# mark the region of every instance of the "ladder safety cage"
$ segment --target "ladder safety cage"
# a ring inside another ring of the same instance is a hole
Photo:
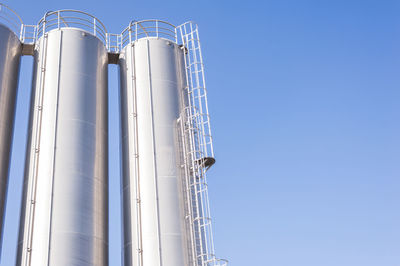
[[[188,22],[181,25],[176,28],[177,43],[181,44],[185,52],[186,89],[187,105],[182,112],[180,122],[183,151],[184,170],[185,176],[184,187],[188,213],[186,216],[189,229],[192,240],[192,253],[191,264],[198,266],[224,266],[229,263],[225,260],[216,258],[215,254],[209,202],[208,196],[206,172],[215,161],[214,156],[210,123],[210,118],[208,110],[207,93],[205,84],[204,69],[198,30],[198,26],[192,22]]]
[[[17,36],[20,36],[22,29],[23,22],[20,16],[13,10],[6,5],[2,3],[0,3],[0,24],[4,24],[4,25],[9,27]]]

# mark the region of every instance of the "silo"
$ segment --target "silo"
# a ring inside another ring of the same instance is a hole
[[[20,59],[22,51],[22,46],[18,36],[22,23],[22,21],[18,15],[6,6],[0,3],[0,239],[2,240],[3,223],[4,219],[9,167],[15,111],[17,90],[20,64]],[[0,250],[2,244],[0,242]]]
[[[185,217],[182,185],[180,175],[180,152],[178,135],[179,131],[177,121],[180,115],[181,93],[185,87],[183,49],[176,43],[175,26],[161,21],[142,21],[133,23],[123,32],[122,37],[123,46],[119,60],[120,72],[122,176],[124,255],[124,266],[134,265],[147,266],[165,265],[184,266],[189,265],[188,252],[188,238],[185,226]],[[158,33],[159,28],[157,24],[167,29]]]
[[[120,41],[122,48],[119,59],[120,73],[121,140],[123,225],[124,266],[160,266],[164,265],[185,266],[205,266],[226,265],[226,261],[215,258],[212,237],[205,172],[214,162],[202,62],[197,27],[194,23],[187,23],[177,27],[167,22],[156,20],[146,20],[131,23],[121,34]]]
[[[25,171],[23,197],[17,259],[17,265],[29,266],[48,265],[56,266],[85,265],[108,265],[108,118],[107,93],[108,65],[107,50],[104,44],[106,40],[106,30],[103,24],[93,16],[83,12],[71,10],[64,10],[53,12],[48,12],[37,25],[37,38],[34,51],[34,66],[26,163]]]

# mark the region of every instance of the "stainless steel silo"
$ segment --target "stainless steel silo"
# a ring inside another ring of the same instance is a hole
[[[30,266],[50,265],[55,266],[71,266],[108,265],[108,108],[107,104],[108,54],[105,46],[106,30],[103,24],[93,16],[79,11],[64,10],[53,12],[48,12],[38,24],[37,37],[34,53],[34,64],[33,83],[24,185],[17,259],[17,265]]]
[[[18,15],[6,6],[0,3],[0,237],[1,241],[0,246],[1,251],[3,224],[5,212],[5,207],[8,179],[12,138],[15,112],[20,63],[22,51],[22,45],[18,36],[22,21]]]
[[[182,102],[181,95],[185,87],[183,50],[175,41],[175,27],[167,23],[156,21],[142,21],[130,25],[122,35],[124,47],[121,52],[119,64],[120,69],[121,128],[123,216],[124,254],[124,265],[157,266],[165,265],[184,266],[189,265],[188,251],[189,241],[185,224],[185,217],[182,180],[180,176],[180,151],[178,135],[179,131],[177,122],[180,116]],[[167,27],[168,31],[158,32],[159,27],[152,23],[160,23],[160,28]]]

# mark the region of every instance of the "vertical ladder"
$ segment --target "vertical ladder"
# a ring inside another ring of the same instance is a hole
[[[23,240],[23,255],[24,253],[22,264],[27,266],[31,265],[32,247],[36,201],[38,172],[40,156],[40,149],[42,122],[43,99],[46,70],[47,50],[48,36],[45,34],[40,47],[40,65],[37,71],[40,72],[39,89],[36,91],[33,115],[32,129],[34,132],[32,135],[32,142],[33,144],[30,151],[30,159],[33,162],[30,167],[27,174],[28,176],[28,185],[27,201],[26,205],[28,210],[26,214],[25,230]]]
[[[207,187],[206,172],[215,161],[214,156],[207,100],[207,95],[204,76],[204,69],[201,52],[201,49],[197,25],[189,22],[178,27],[185,54],[184,58],[185,62],[186,80],[187,85],[185,94],[187,105],[184,109],[181,115],[181,134],[183,150],[185,194],[185,198],[187,205],[187,221],[191,237],[192,251],[192,259],[191,263],[196,266],[222,266],[227,265],[227,261],[218,259],[215,257]]]

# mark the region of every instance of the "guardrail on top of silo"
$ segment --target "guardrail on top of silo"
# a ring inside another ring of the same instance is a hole
[[[121,49],[121,43],[122,35],[120,34],[107,33],[107,46],[108,52],[113,53],[119,53]]]
[[[105,26],[99,19],[94,16],[82,11],[76,10],[60,10],[56,11],[51,11],[46,13],[42,19],[38,22],[37,29],[36,38],[40,38],[42,36],[47,32],[51,30],[63,28],[78,28],[86,31],[96,36],[107,46],[107,31]]]
[[[21,30],[20,39],[23,44],[34,44],[36,40],[36,32],[37,26],[35,25],[29,25],[23,24],[21,28]]]
[[[18,36],[20,35],[21,29],[23,22],[20,16],[13,10],[7,6],[2,3],[0,3],[0,23],[1,23],[7,26]]]
[[[150,20],[132,21],[129,26],[122,31],[121,36],[121,48],[128,44],[138,40],[142,38],[152,37],[169,39],[174,42],[177,42],[177,37],[176,26],[168,22],[160,20],[152,19],[148,19]]]

